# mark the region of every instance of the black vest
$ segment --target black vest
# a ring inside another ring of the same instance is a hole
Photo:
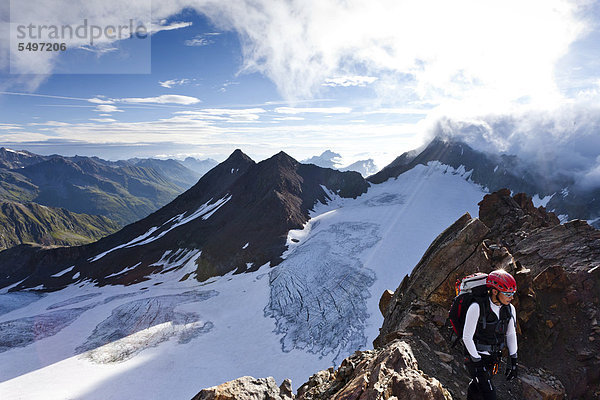
[[[477,324],[476,330],[473,338],[477,349],[480,351],[496,352],[501,350],[505,346],[506,334],[509,322],[512,316],[510,305],[502,305],[499,312],[500,316],[499,319],[491,309],[489,297],[482,301],[478,301],[480,308],[480,315]]]

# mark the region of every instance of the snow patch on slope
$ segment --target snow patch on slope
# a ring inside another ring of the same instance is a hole
[[[162,237],[174,229],[200,217],[204,220],[206,220],[231,199],[232,195],[228,195],[211,204],[212,198],[201,206],[194,212],[186,217],[183,216],[187,213],[180,214],[168,220],[160,227],[152,227],[144,234],[132,240],[125,244],[117,246],[94,257],[88,261],[92,262],[96,261],[103,257],[107,254],[121,248],[128,248],[145,245],[154,241]],[[151,236],[157,231],[162,230],[157,236]],[[167,226],[170,222],[173,225]]]
[[[536,194],[532,197],[532,201],[535,207],[537,208],[541,206],[545,207],[552,198],[554,194],[546,196],[542,198],[537,194]]]

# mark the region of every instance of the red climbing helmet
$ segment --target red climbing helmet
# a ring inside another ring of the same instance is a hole
[[[517,287],[516,282],[513,276],[504,270],[499,269],[490,273],[487,277],[486,282],[486,286],[489,287],[494,288],[506,294],[515,294]]]

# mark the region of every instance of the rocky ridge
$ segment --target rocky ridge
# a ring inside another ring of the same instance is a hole
[[[464,388],[468,379],[461,366],[462,356],[459,347],[451,348],[446,323],[447,310],[454,295],[454,282],[458,278],[477,271],[486,272],[502,267],[517,277],[518,291],[513,302],[518,312],[519,356],[524,369],[518,386],[506,385],[502,379],[497,379],[501,398],[536,398],[533,392],[545,399],[564,398],[593,398],[600,394],[600,356],[598,358],[600,333],[596,317],[599,302],[600,280],[600,233],[582,221],[575,220],[561,225],[552,213],[547,213],[543,207],[535,208],[528,197],[521,195],[511,196],[507,189],[485,196],[480,205],[480,220],[466,214],[445,231],[434,241],[410,276],[406,277],[392,296],[388,294],[382,298],[382,310],[385,320],[374,346],[384,346],[399,335],[412,334],[419,338],[413,349],[423,369],[451,388],[460,379],[459,387]],[[452,356],[452,360],[442,367],[437,358],[432,356],[430,348],[437,349]]]
[[[380,309],[385,318],[373,350],[358,352],[344,360],[339,368],[318,372],[298,389],[296,399],[437,399],[464,398],[469,379],[463,365],[463,354],[460,345],[454,346],[447,320],[447,311],[454,296],[456,279],[477,271],[488,272],[502,267],[516,276],[519,289],[514,301],[518,318],[520,373],[516,383],[507,383],[501,375],[495,378],[499,399],[597,399],[600,393],[600,328],[598,321],[600,282],[600,232],[581,221],[572,221],[561,225],[555,215],[533,205],[530,198],[520,194],[512,197],[507,189],[485,196],[480,205],[480,219],[465,214],[435,239],[412,272],[394,292],[388,290],[381,296]],[[249,398],[243,390],[234,398],[277,399],[284,397],[262,397],[258,393]],[[230,383],[209,390],[219,392],[221,387],[231,387]]]

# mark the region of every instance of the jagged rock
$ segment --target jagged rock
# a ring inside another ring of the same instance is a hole
[[[533,282],[534,284],[534,289],[539,290],[544,290],[548,289],[557,290],[562,290],[570,285],[569,279],[566,274],[563,268],[559,265],[554,265],[556,266],[549,267],[544,270],[534,278]]]
[[[565,390],[561,383],[548,377],[541,378],[533,375],[523,374],[520,378],[524,398],[530,400],[561,400],[565,398]]]
[[[395,291],[386,315],[379,335],[375,342],[375,346],[382,346],[392,338],[386,336],[395,331],[402,331],[410,327],[423,326],[423,317],[414,314],[415,301],[426,300],[430,303],[436,304],[446,310],[455,294],[455,282],[457,278],[465,275],[467,271],[482,270],[488,273],[491,269],[491,263],[484,253],[482,241],[490,230],[477,219],[471,218],[469,214],[465,214],[450,227],[437,237],[414,269],[410,277],[405,278],[399,288]]]
[[[434,351],[434,353],[438,356],[440,360],[446,363],[448,363],[454,360],[454,356],[453,356],[449,354],[437,351]]]
[[[494,234],[492,237],[497,243],[513,245],[527,237],[530,231],[536,228],[554,226],[559,225],[560,222],[554,213],[547,213],[544,207],[535,208],[530,198],[524,194],[520,193],[511,198],[509,189],[502,189],[501,190],[485,196],[479,204],[480,207],[479,216],[482,222],[489,227]]]
[[[291,392],[291,382],[287,379],[282,385],[283,389],[277,387],[275,381],[272,377],[256,379],[252,377],[246,376],[223,384],[200,391],[192,400],[285,400],[294,398]]]
[[[292,390],[292,384],[290,379],[285,379],[279,387],[281,396],[283,398],[288,398],[292,399],[295,397]]]
[[[310,378],[308,382],[301,386],[298,391],[297,400],[332,399],[359,400],[376,399],[451,399],[449,392],[434,378],[429,377],[418,369],[418,364],[413,354],[409,344],[403,341],[394,341],[384,348],[377,351],[358,352],[344,361],[337,371],[323,371]]]
[[[387,308],[394,294],[395,293],[390,290],[385,290],[387,291],[384,291],[380,299],[379,304],[379,308],[383,316],[385,316]]]

